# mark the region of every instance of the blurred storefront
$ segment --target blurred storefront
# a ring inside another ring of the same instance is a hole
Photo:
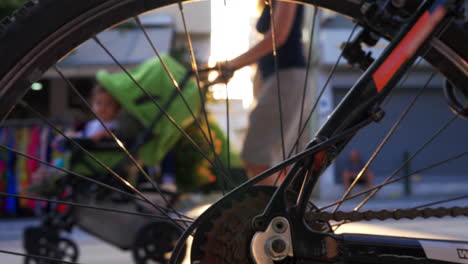
[[[394,172],[453,116],[445,100],[442,88],[444,79],[438,73],[429,83],[407,116],[370,167],[376,176],[376,183],[380,183]],[[321,192],[324,198],[336,198],[343,190],[341,174],[348,161],[350,150],[356,150],[360,152],[364,163],[370,158],[380,143],[411,101],[427,83],[433,70],[425,61],[416,62],[409,74],[399,83],[394,91],[382,106],[386,114],[384,119],[365,128],[353,139],[338,158],[334,166],[327,171],[326,176],[322,181],[322,188],[332,191]],[[418,195],[460,193],[468,187],[468,178],[466,160],[462,158],[411,177],[407,184],[412,185],[411,194]],[[468,132],[468,127],[465,120],[459,119],[454,122],[413,160],[403,167],[396,177],[412,172],[464,152],[464,146],[468,145],[468,140],[465,136]],[[353,26],[350,21],[337,15],[324,14],[320,30],[320,43],[321,65],[320,69],[321,89],[341,52],[342,43],[349,37]],[[331,112],[361,75],[361,71],[349,67],[342,57],[333,77],[330,81],[319,106],[320,123],[324,123]],[[382,189],[382,196],[396,197],[405,195],[405,183],[401,182]],[[373,57],[377,58],[386,46],[388,41],[380,40],[375,47],[365,51],[371,51]],[[439,187],[443,182],[444,188]]]

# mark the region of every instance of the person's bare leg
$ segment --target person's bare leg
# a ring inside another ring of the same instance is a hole
[[[343,181],[343,185],[345,190],[347,190],[349,187],[351,183],[350,181],[351,177],[351,173],[348,171],[343,171],[342,175]]]
[[[369,171],[366,174],[367,177],[366,178],[367,188],[370,188],[374,186],[374,176],[373,172]]]
[[[245,161],[247,171],[247,175],[249,179],[251,179],[261,173],[269,169],[270,167],[263,165],[254,164],[249,162]],[[258,185],[274,185],[276,177],[275,176],[278,174],[276,173],[259,182]]]

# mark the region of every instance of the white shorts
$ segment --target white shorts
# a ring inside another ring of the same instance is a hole
[[[264,80],[262,89],[258,98],[258,102],[256,106],[250,114],[249,121],[249,125],[243,148],[241,153],[243,160],[257,165],[272,166],[284,160],[283,155],[281,135],[281,131],[276,73]],[[283,70],[279,72],[283,126],[283,132],[286,158],[288,156],[298,137],[299,133],[299,125],[306,72],[305,68],[292,68]],[[303,126],[312,106],[311,99],[313,96],[311,93],[310,85],[307,85],[302,124]],[[307,128],[303,133],[299,142],[299,151],[303,149],[309,137],[309,131]]]

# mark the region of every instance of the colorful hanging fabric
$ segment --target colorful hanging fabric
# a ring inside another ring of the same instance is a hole
[[[10,194],[17,194],[17,182],[15,172],[16,158],[16,154],[12,151],[8,151],[7,166],[7,192]],[[17,210],[17,199],[12,197],[6,197],[6,212],[11,215],[16,214]],[[9,148],[15,148],[15,129],[10,129],[8,133],[9,134],[8,145]]]
[[[49,131],[48,127],[43,127],[40,132],[40,136],[39,151],[38,153],[41,160],[49,162],[51,161],[50,156],[48,152],[49,145],[50,145],[48,141],[49,141],[49,135],[50,129]]]
[[[39,153],[40,143],[40,130],[38,126],[34,126],[31,130],[30,135],[30,139],[27,151],[27,155],[31,156],[35,158],[40,159]],[[39,162],[36,161],[31,159],[27,159],[26,162],[26,166],[28,174],[31,175],[39,168]]]
[[[57,165],[57,160],[62,160],[62,163],[65,155],[64,151],[54,148],[56,147],[51,147],[53,146],[53,142],[56,141],[57,135],[53,133],[53,131],[50,127],[46,127],[48,128],[44,128],[49,130],[49,138],[47,146],[48,146],[47,153],[48,157],[53,164],[60,167],[64,167],[64,165]],[[62,131],[63,131],[67,130],[58,124],[58,128]]]
[[[52,162],[54,159],[54,151],[52,147],[52,142],[54,138],[54,133],[53,135],[52,130],[50,127],[46,127],[45,129],[44,127],[45,139],[44,143],[46,147],[46,159],[48,162]]]
[[[58,204],[56,208],[56,211],[60,214],[66,213],[69,208],[69,205],[62,204]],[[66,200],[69,195],[70,195],[69,190],[64,190],[62,194],[58,197],[60,197],[60,200]]]
[[[5,191],[6,187],[6,179],[5,175],[6,169],[6,163],[3,157],[3,155],[0,155],[0,191]]]
[[[7,156],[7,154],[6,150],[2,149],[1,151],[0,149],[0,191],[5,192],[7,191],[6,164]],[[5,128],[1,128],[0,131],[0,144],[4,145],[5,147],[7,144],[7,131]],[[0,215],[4,214],[6,211],[6,199],[2,198],[0,200]]]
[[[29,143],[27,151],[27,155],[31,156],[32,157],[40,159],[40,145],[41,135],[40,131],[39,126],[36,125],[31,128],[29,135]],[[34,177],[35,173],[39,167],[40,166],[39,162],[36,161],[31,159],[27,159],[26,162],[26,169],[29,176],[29,184],[33,184],[36,180]],[[36,207],[36,203],[34,201],[30,201],[28,204],[31,209]]]
[[[2,150],[0,150],[0,191],[4,192],[6,189],[6,174],[5,176],[6,170],[6,151]],[[0,144],[2,145],[6,145],[6,129],[2,128],[0,130]],[[0,205],[0,210],[4,209],[1,207],[4,207]]]
[[[28,185],[28,174],[25,167],[26,163],[25,158],[21,158],[17,159],[16,166],[16,177],[19,183],[19,188],[20,194],[25,194],[24,191]],[[25,153],[27,148],[28,140],[29,128],[20,128],[22,129],[17,129],[16,133],[16,150],[21,153]],[[27,208],[28,200],[24,199],[20,199],[19,202],[20,208]]]

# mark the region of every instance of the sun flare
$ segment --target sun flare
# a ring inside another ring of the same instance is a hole
[[[211,3],[211,9],[212,23],[210,64],[214,66],[217,61],[222,61],[234,58],[249,49],[251,43],[252,23],[256,11],[255,6],[256,2],[249,0],[213,0]],[[242,100],[244,108],[248,108],[253,103],[252,78],[253,71],[252,67],[245,67],[242,69],[238,70],[228,84],[228,92],[229,99],[238,99]],[[226,85],[216,85],[212,87],[213,97],[216,99],[226,99]]]

